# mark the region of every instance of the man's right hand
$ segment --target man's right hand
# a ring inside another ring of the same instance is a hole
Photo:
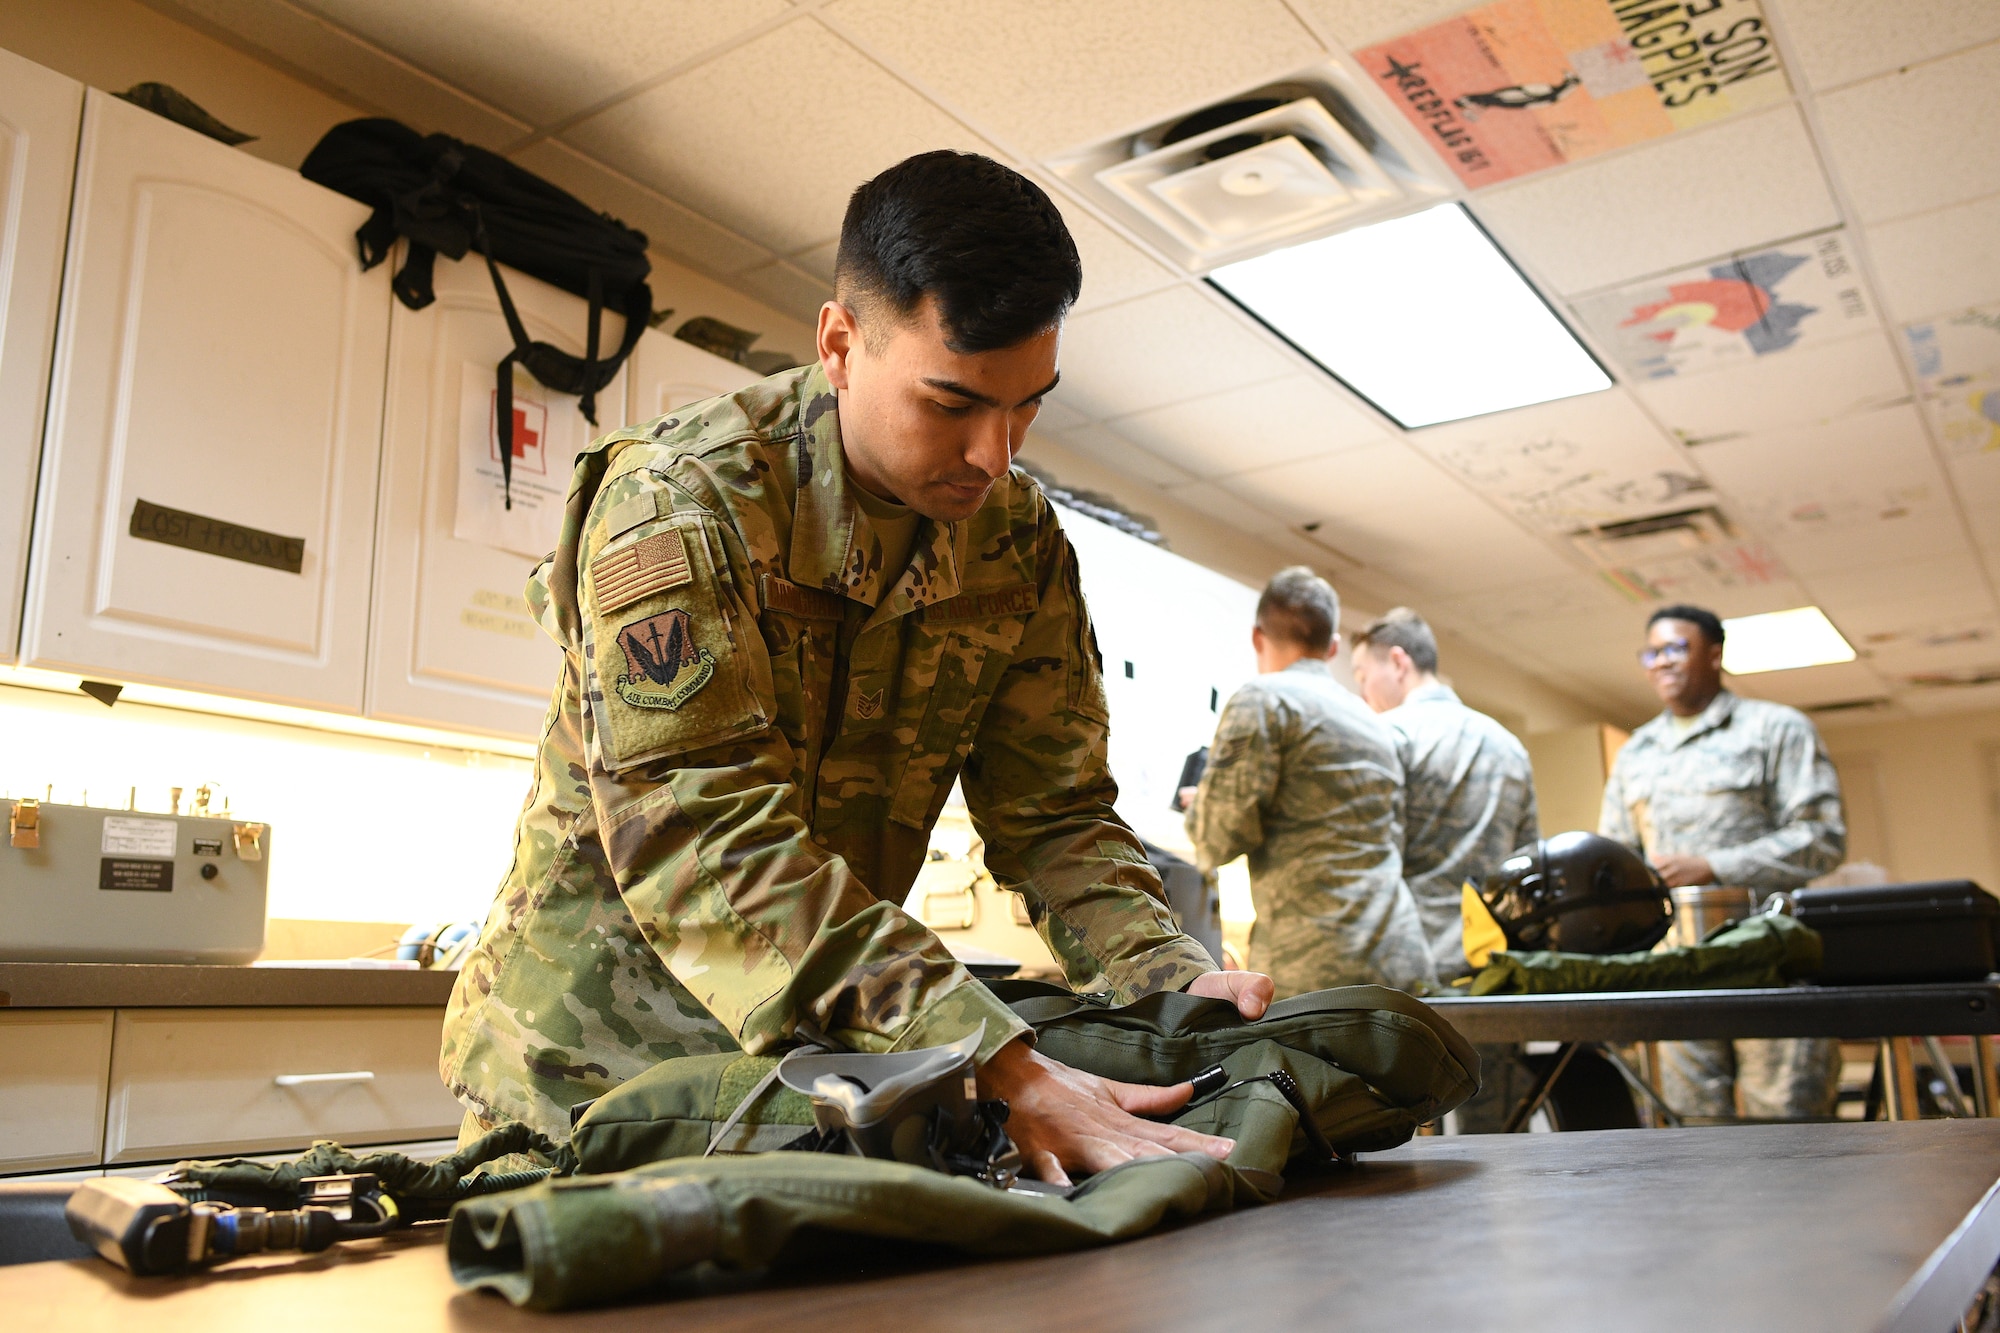
[[[1184,1105],[1192,1095],[1192,1085],[1186,1082],[1166,1087],[1125,1084],[1092,1075],[1046,1058],[1019,1039],[1000,1049],[980,1068],[978,1076],[982,1097],[1006,1099],[1011,1109],[1006,1127],[1030,1173],[1051,1184],[1070,1185],[1070,1170],[1088,1175],[1139,1157],[1198,1151],[1224,1160],[1235,1146],[1234,1141],[1138,1117],[1170,1114]]]

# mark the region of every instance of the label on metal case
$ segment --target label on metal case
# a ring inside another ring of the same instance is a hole
[[[130,891],[172,892],[174,863],[170,861],[134,860],[106,857],[101,860],[99,887],[101,891],[115,890]]]
[[[101,851],[104,856],[134,856],[171,858],[175,855],[178,825],[174,820],[108,816],[103,823]]]

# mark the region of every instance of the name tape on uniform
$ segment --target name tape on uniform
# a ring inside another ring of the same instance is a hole
[[[771,574],[764,574],[762,578],[762,599],[765,607],[805,619],[839,621],[843,616],[846,598],[823,590],[800,586]]]

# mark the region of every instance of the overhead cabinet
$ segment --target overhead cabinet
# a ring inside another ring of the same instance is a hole
[[[0,664],[15,661],[49,371],[55,333],[64,241],[84,92],[83,84],[0,50]]]
[[[370,670],[369,713],[382,718],[507,736],[536,735],[558,673],[561,653],[533,619],[523,591],[531,571],[556,544],[573,461],[595,435],[621,424],[628,391],[623,371],[599,396],[598,427],[583,417],[578,398],[553,392],[516,369],[513,390],[513,481],[504,490],[499,454],[496,366],[513,345],[487,270],[474,255],[462,262],[439,262],[435,272],[436,301],[422,310],[393,309],[378,553],[375,643]],[[530,336],[581,355],[587,326],[585,301],[520,273],[504,270],[507,286]],[[606,316],[605,341],[615,346],[617,316]]]
[[[738,390],[759,378],[755,372],[657,330],[646,331],[628,363],[627,372],[631,390],[628,418],[631,423],[645,422],[687,404]]]
[[[358,713],[364,702],[371,553],[390,300],[387,268],[361,272],[352,235],[368,213],[360,204],[93,89],[86,95],[35,523],[22,656],[30,665]]]

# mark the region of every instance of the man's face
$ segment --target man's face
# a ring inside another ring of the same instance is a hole
[[[1386,651],[1377,646],[1365,644],[1355,647],[1350,657],[1350,664],[1356,684],[1365,702],[1377,713],[1400,706],[1408,691],[1408,685],[1399,667],[1408,657],[1398,658],[1399,650],[1392,647]]]
[[[1640,658],[1656,694],[1669,709],[1682,717],[1699,713],[1721,688],[1721,646],[1709,643],[1698,625],[1674,618],[1655,621],[1648,629],[1647,646]]]
[[[966,519],[980,508],[994,483],[1007,472],[1045,395],[1055,387],[1060,325],[1010,347],[979,353],[959,353],[948,347],[934,300],[927,296],[906,319],[886,309],[869,315],[865,340],[854,311],[832,301],[821,308],[818,350],[830,382],[840,393],[840,426],[847,463],[856,480],[872,494],[904,504],[935,520]]]

